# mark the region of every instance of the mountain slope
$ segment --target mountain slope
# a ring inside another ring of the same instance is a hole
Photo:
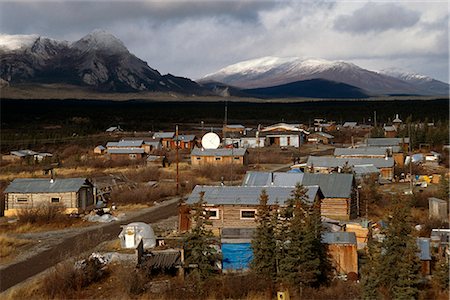
[[[298,97],[321,98],[367,98],[370,96],[362,90],[356,87],[342,83],[334,82],[321,79],[312,79],[310,80],[300,81],[277,86],[272,87],[249,89],[242,90],[242,92],[249,96],[261,98],[291,98]]]
[[[435,95],[435,91],[429,90],[425,87],[397,78],[358,67],[354,64],[341,61],[330,61],[319,59],[301,59],[296,57],[290,58],[264,57],[258,59],[250,60],[231,65],[211,74],[209,74],[198,81],[204,83],[211,81],[217,82],[246,89],[267,87],[280,85],[288,83],[313,79],[323,79],[331,81],[344,83],[364,90],[373,95],[402,94]]]
[[[188,79],[171,75],[161,75],[157,70],[153,69],[144,61],[131,54],[123,43],[112,35],[104,31],[97,30],[72,43],[52,40],[34,35],[30,36],[21,36],[15,40],[11,35],[7,38],[0,36],[0,77],[11,84],[18,83],[64,83],[76,85],[89,86],[97,90],[123,92],[144,91],[172,92],[202,94],[206,92],[200,85]]]

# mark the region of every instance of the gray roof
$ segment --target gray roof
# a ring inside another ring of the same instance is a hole
[[[170,139],[174,137],[175,136],[175,132],[156,132],[153,134],[153,138],[155,139],[159,139],[168,138]]]
[[[142,154],[144,153],[144,149],[142,148],[119,148],[115,149],[109,149],[106,151],[110,154]]]
[[[375,166],[371,165],[357,165],[352,167],[353,171],[355,174],[356,175],[374,174],[378,174],[380,173],[378,169]]]
[[[367,145],[370,146],[398,146],[404,142],[405,143],[409,143],[409,137],[404,137],[406,138],[368,138],[367,141]]]
[[[118,130],[120,130],[120,128],[116,126],[111,126],[113,127],[108,127],[110,128],[106,129],[106,132],[112,132]]]
[[[386,154],[386,150],[390,148],[388,147],[361,147],[359,148],[336,148],[334,152],[334,156],[383,156]]]
[[[104,146],[100,145],[98,146],[94,147],[100,149],[102,150],[105,150],[106,148]]]
[[[303,173],[297,173],[275,172],[254,172],[250,171],[245,175],[242,186],[269,186],[274,185],[272,186],[287,187],[295,187],[297,183],[301,184],[303,177]]]
[[[327,156],[309,156],[307,161],[307,165],[309,166],[330,168],[343,167],[347,162],[349,166],[360,165],[366,165],[371,164],[378,168],[388,168],[394,166],[394,160],[392,157],[384,158],[339,158]]]
[[[220,205],[259,205],[259,197],[262,191],[265,190],[269,197],[268,204],[272,205],[277,203],[281,205],[288,199],[291,198],[291,195],[294,189],[293,187],[276,187],[272,186],[268,187],[218,186],[203,186],[197,185],[192,192],[187,201],[188,204],[193,204],[198,202],[200,196],[199,193],[204,191],[204,200],[207,204]],[[320,188],[317,186],[305,186],[309,202],[313,202]]]
[[[328,198],[349,198],[352,192],[353,178],[353,174],[328,174],[296,173],[291,173],[273,172],[273,185],[272,182],[272,174],[269,172],[247,172],[242,185],[245,186],[253,186],[268,187],[272,186],[287,187],[293,188],[298,183],[307,186],[318,185],[320,188],[324,196]]]
[[[230,148],[210,149],[194,148],[191,153],[191,155],[196,156],[244,156],[247,151],[245,148]]]
[[[343,125],[343,127],[355,127],[357,124],[357,122],[345,122]]]
[[[142,140],[120,140],[116,146],[119,147],[139,147],[145,142]]]
[[[356,245],[356,236],[354,232],[327,232],[322,234],[322,242],[326,244],[349,244]]]
[[[181,141],[191,141],[195,140],[196,136],[194,135],[178,135],[178,140]],[[177,140],[176,137],[174,138],[175,142]]]
[[[117,147],[118,146],[118,142],[107,142],[106,147]]]
[[[330,174],[325,174],[303,173],[303,179],[302,183],[304,186],[313,185],[319,185],[319,186],[325,198],[350,198],[352,193],[353,181],[353,174],[342,174],[338,173]]]
[[[416,241],[419,251],[418,255],[421,261],[422,260],[431,260],[430,247],[431,238],[427,238],[419,237],[421,238],[417,238]]]
[[[326,133],[325,132],[321,132],[317,131],[319,132],[313,132],[309,135],[314,135],[314,134],[322,136],[326,138],[330,139],[334,138],[334,136]]]
[[[77,192],[82,186],[86,184],[87,180],[86,178],[79,178],[55,179],[53,183],[50,182],[50,179],[22,178],[17,178],[12,181],[6,189],[4,193],[54,193],[73,192]]]
[[[225,128],[241,129],[245,129],[245,126],[238,124],[228,124],[230,125],[226,125]]]
[[[227,239],[231,239],[229,238],[236,239],[240,239],[244,238],[248,239],[252,239],[255,231],[255,228],[223,228],[221,231],[221,237]]]
[[[429,197],[428,200],[433,202],[442,203],[447,203],[447,201],[434,197]]]
[[[37,154],[39,153],[31,150],[26,149],[24,150],[11,151],[10,154],[13,155],[21,157],[32,156]]]
[[[384,126],[384,130],[387,131],[396,131],[396,128],[393,126]]]

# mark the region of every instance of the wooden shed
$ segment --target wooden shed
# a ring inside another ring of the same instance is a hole
[[[231,164],[240,165],[247,165],[248,161],[248,151],[243,148],[230,148],[212,149],[194,148],[191,153],[191,162],[192,166],[211,165],[227,165]]]
[[[322,239],[323,243],[327,244],[329,246],[327,247],[333,266],[335,267],[338,274],[348,274],[352,272],[358,274],[358,263],[357,246],[356,237],[354,232],[327,232],[323,234]]]
[[[19,209],[36,207],[40,205],[62,205],[66,208],[66,213],[79,213],[91,209],[94,204],[93,184],[85,178],[46,179],[28,178],[19,178],[12,181],[5,191],[5,215],[7,216],[16,214]]]
[[[449,219],[448,206],[448,202],[445,201],[434,197],[430,197],[429,199],[428,197],[429,203],[429,218],[431,219],[435,219],[445,221]]]
[[[317,144],[330,144],[334,136],[331,135],[327,133],[321,132],[314,132],[310,134],[309,134],[307,138],[308,143]]]

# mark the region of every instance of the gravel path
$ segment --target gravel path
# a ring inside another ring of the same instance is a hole
[[[35,252],[28,256],[23,257],[21,261],[10,264],[0,270],[0,293],[30,277],[35,275],[53,266],[61,261],[79,254],[95,247],[102,242],[117,238],[121,230],[120,225],[138,221],[148,223],[152,223],[177,215],[178,199],[172,199],[164,202],[157,206],[146,209],[142,212],[134,214],[123,220],[106,224],[96,225],[89,227],[64,232],[64,230],[46,233],[39,233],[44,238],[46,238],[46,243],[41,247],[39,252]],[[35,238],[39,238],[37,234]]]

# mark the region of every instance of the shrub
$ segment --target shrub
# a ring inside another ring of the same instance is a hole
[[[233,180],[241,180],[246,171],[246,167],[239,165],[234,165],[228,164],[230,165],[221,165],[217,166],[213,165],[205,165],[201,166],[196,169],[198,174],[204,177],[206,177],[214,181],[221,181],[222,179],[226,181]]]
[[[111,198],[114,203],[119,204],[127,204],[146,203],[150,203],[154,201],[159,201],[163,198],[170,196],[174,196],[176,194],[176,190],[173,185],[167,185],[161,184],[156,187],[140,186],[136,188],[131,190],[113,191],[111,194]]]
[[[18,210],[17,215],[21,223],[40,224],[47,224],[53,222],[60,222],[68,219],[68,216],[63,213],[65,209],[64,205],[58,204],[43,204],[33,207],[29,207]]]

